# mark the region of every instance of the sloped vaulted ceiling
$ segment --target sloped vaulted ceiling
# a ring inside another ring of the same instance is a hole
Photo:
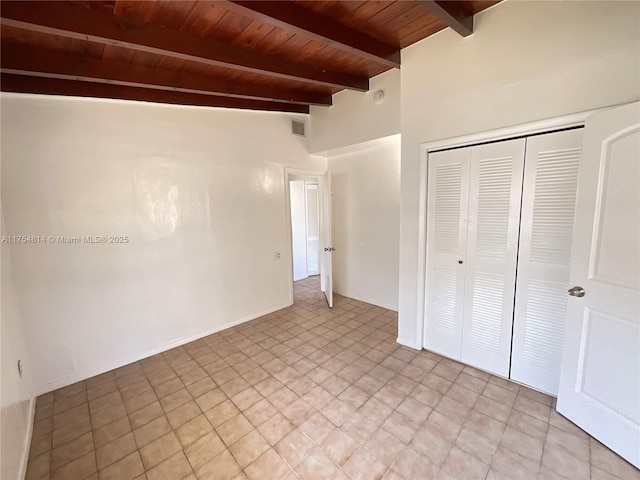
[[[34,2],[1,2],[1,87],[3,91],[138,100],[152,102],[308,113],[310,105],[331,105],[332,94],[344,89],[367,91],[370,77],[400,66],[400,49],[450,26],[463,36],[473,33],[473,14],[499,2],[492,0],[470,1],[299,1],[226,1],[166,0],[144,1],[117,0],[113,1]]]

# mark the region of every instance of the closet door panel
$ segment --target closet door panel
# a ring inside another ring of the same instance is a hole
[[[569,267],[580,155],[583,133],[581,129],[553,133],[531,137],[527,141],[521,224],[521,229],[514,322],[511,378],[553,395],[557,395],[568,297]]]
[[[427,271],[425,303],[425,348],[458,360],[461,354],[462,324],[464,300],[465,264],[459,262],[463,260],[466,251],[470,150],[467,148],[429,154],[428,166]]]
[[[508,378],[511,352],[511,341],[522,183],[526,139],[517,139],[472,147],[471,154],[469,201],[469,221],[468,225],[462,349],[461,361]]]

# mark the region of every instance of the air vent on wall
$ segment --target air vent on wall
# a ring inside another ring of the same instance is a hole
[[[305,137],[305,123],[301,121],[293,120],[291,121],[292,129],[292,134],[299,136]]]

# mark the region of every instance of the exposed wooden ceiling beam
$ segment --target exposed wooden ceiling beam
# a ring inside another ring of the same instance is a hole
[[[473,15],[468,15],[464,12],[460,2],[454,1],[432,0],[418,0],[419,3],[431,13],[440,19],[445,24],[450,27],[463,37],[470,36],[473,32]]]
[[[288,61],[232,46],[220,41],[200,38],[186,33],[151,24],[140,24],[105,12],[92,10],[59,2],[3,2],[1,12],[1,24],[32,31],[131,49],[211,65],[249,72],[261,74],[335,88],[345,88],[367,92],[369,83],[368,78],[329,70],[300,63]]]
[[[2,73],[0,77],[0,86],[2,91],[9,92],[55,95],[117,99],[172,104],[262,110],[301,113],[309,113],[309,107],[305,105],[233,98],[160,90],[156,90],[117,85],[107,85],[88,82],[17,75]]]
[[[331,94],[322,94],[300,90],[292,90],[261,85],[235,82],[220,78],[159,68],[151,68],[117,62],[100,60],[78,55],[2,42],[1,47],[0,67],[3,73],[84,81],[198,94],[281,102],[308,105],[319,105],[330,106],[332,101]]]
[[[377,39],[361,32],[350,28],[332,19],[312,11],[292,2],[284,1],[277,2],[261,1],[228,1],[228,8],[249,17],[260,20],[275,26],[284,27],[289,31],[309,36],[320,42],[334,46],[343,50],[394,68],[400,67],[400,50]]]

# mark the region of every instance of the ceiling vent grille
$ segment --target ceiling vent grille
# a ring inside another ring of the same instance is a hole
[[[294,135],[305,137],[305,123],[301,121],[293,120],[291,121],[292,133]]]

